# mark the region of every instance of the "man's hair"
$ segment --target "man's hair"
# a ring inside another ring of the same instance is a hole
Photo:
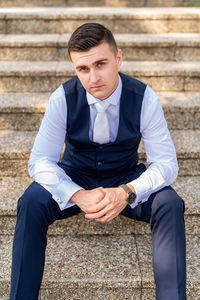
[[[99,45],[103,43],[104,42],[108,43],[110,47],[113,51],[115,53],[117,53],[117,46],[115,40],[111,31],[102,25],[98,23],[85,23],[76,29],[72,34],[69,40],[68,45],[68,52],[70,57],[70,52],[74,51],[75,52],[82,52],[90,50],[91,48]]]

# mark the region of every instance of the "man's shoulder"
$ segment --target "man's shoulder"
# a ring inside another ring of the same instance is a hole
[[[63,88],[65,92],[66,93],[68,94],[73,92],[78,89],[82,88],[82,85],[80,81],[76,75],[75,77],[74,77],[67,81],[62,84]]]
[[[141,81],[135,78],[129,76],[125,74],[120,72],[119,74],[122,80],[122,83],[123,87],[135,93],[140,95],[144,95],[144,93],[146,89],[147,85]]]

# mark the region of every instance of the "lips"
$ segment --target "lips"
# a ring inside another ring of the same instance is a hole
[[[101,85],[97,86],[91,87],[91,89],[99,89],[103,87],[104,87],[104,85]]]

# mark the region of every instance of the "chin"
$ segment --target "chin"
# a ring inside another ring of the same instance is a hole
[[[103,94],[99,92],[99,94],[97,91],[96,93],[92,93],[92,94],[94,97],[99,99],[102,100],[106,99],[107,97]]]

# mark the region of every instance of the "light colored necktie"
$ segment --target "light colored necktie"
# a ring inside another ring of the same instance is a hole
[[[96,106],[97,113],[94,124],[93,133],[93,140],[94,142],[102,144],[110,142],[109,141],[109,125],[107,117],[105,112],[108,107],[110,104],[111,103],[101,101],[103,102],[97,103],[95,103],[95,108]]]

